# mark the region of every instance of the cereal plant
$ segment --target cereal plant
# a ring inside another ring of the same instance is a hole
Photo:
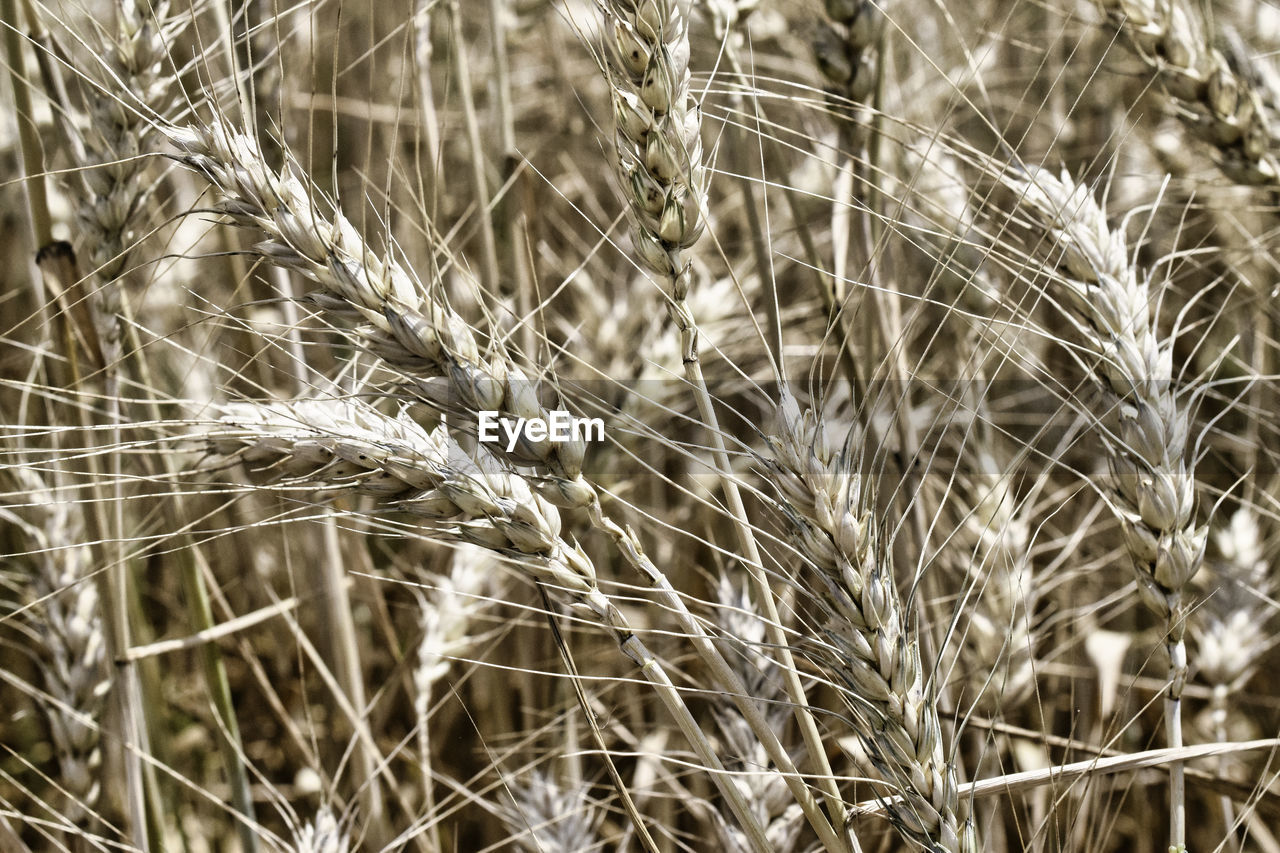
[[[1173,0],[794,0],[303,0],[0,0],[0,253],[0,851],[362,851],[725,851],[737,853],[1280,851],[1280,680],[1273,674],[1280,540],[1280,345],[1275,344],[1280,253],[1280,15],[1268,3]]]

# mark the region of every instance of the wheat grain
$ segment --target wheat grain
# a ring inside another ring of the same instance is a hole
[[[433,519],[459,518],[458,535],[495,550],[548,556],[550,573],[567,572],[562,578],[579,594],[591,592],[578,575],[584,567],[556,562],[567,546],[559,538],[562,523],[555,507],[533,492],[522,477],[505,469],[485,452],[473,459],[465,454],[441,426],[428,433],[402,411],[394,418],[382,414],[370,406],[353,400],[297,400],[271,404],[230,404],[222,419],[229,429],[210,432],[208,438],[223,455],[237,455],[247,463],[279,470],[288,483],[314,485],[322,491],[351,489],[396,503],[396,507]]]

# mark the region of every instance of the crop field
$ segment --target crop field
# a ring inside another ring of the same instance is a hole
[[[1258,0],[24,0],[0,3],[0,853],[167,851],[174,853],[593,853],[889,853],[1280,853],[1280,619],[1280,6]]]

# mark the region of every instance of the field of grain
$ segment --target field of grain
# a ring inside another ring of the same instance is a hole
[[[1260,0],[470,0],[0,0],[0,851],[266,851],[876,853],[1280,851],[1280,679],[1274,673],[1280,536],[1280,323],[1280,8]]]

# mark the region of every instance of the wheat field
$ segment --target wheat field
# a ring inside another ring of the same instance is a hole
[[[1280,679],[1273,674],[1280,542],[1280,323],[1280,7],[1258,0],[471,0],[0,0],[0,701],[0,851],[269,851],[874,853],[1280,851]]]

